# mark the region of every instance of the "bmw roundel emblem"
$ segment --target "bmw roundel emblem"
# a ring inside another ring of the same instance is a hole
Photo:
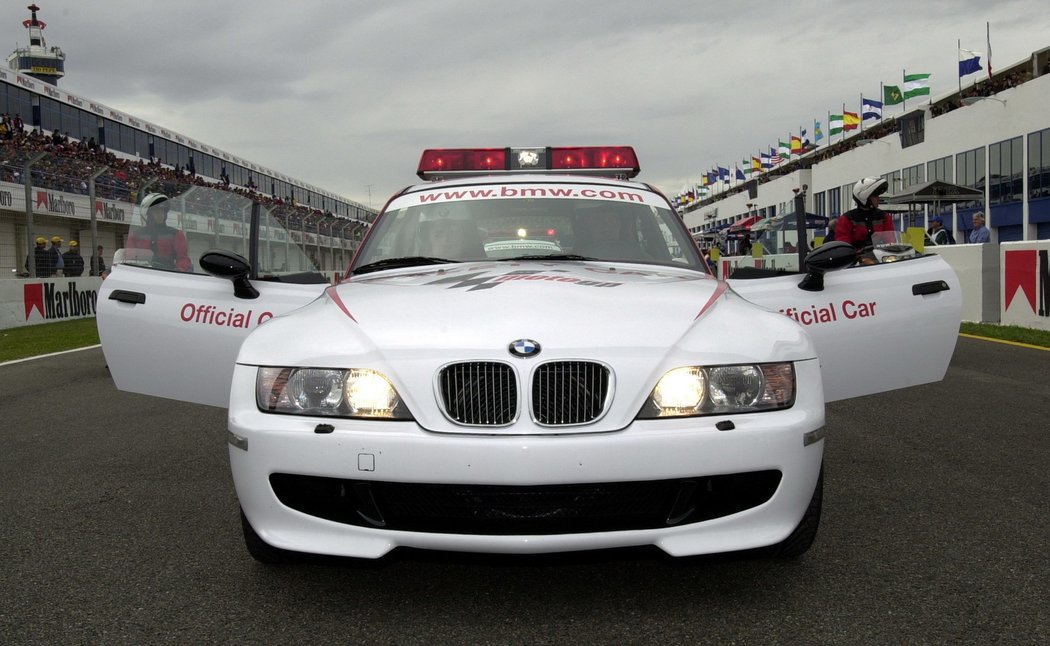
[[[520,339],[514,341],[509,345],[508,350],[512,355],[523,358],[529,358],[535,356],[540,353],[541,347],[538,343],[530,339]]]

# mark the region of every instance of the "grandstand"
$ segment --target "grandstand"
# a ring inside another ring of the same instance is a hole
[[[321,271],[334,272],[342,270],[376,213],[373,209],[88,98],[57,88],[52,77],[47,79],[16,69],[0,69],[0,238],[0,275],[8,279],[24,272],[24,262],[33,245],[29,235],[78,240],[85,256],[99,244],[110,254],[124,246],[135,205],[146,191],[178,196],[194,186],[229,191],[264,204],[280,224],[289,231],[292,241],[304,247]],[[35,10],[28,26],[37,22]],[[11,55],[14,62],[26,57]]]
[[[965,241],[974,211],[984,213],[994,242],[1050,240],[1050,112],[1050,48],[1044,48],[966,88],[914,104],[900,116],[882,119],[877,124],[797,156],[775,168],[746,180],[719,185],[723,190],[698,201],[680,194],[679,210],[688,228],[702,244],[726,243],[727,231],[742,232],[756,225],[794,211],[793,202],[797,193],[803,193],[806,212],[831,219],[852,208],[851,191],[854,181],[865,176],[884,176],[889,182],[891,194],[903,194],[917,186],[936,180],[980,190],[983,198],[963,203],[916,206],[893,215],[901,231],[910,226],[928,226],[928,218],[939,214],[959,242]],[[794,229],[780,236],[795,236]],[[825,232],[815,230],[816,238]]]

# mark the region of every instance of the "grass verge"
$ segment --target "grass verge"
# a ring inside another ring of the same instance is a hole
[[[0,330],[0,362],[40,355],[99,344],[99,338],[94,317]],[[1050,332],[1016,326],[963,322],[959,331],[966,334],[1050,348]]]
[[[94,317],[52,323],[11,328],[0,330],[0,362],[47,354],[99,344],[99,337]]]
[[[1050,348],[1050,332],[1041,330],[1023,327],[981,323],[971,323],[963,322],[960,331],[962,333],[1037,346]]]

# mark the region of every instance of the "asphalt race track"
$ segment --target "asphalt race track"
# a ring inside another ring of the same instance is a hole
[[[767,561],[720,557],[674,562],[646,549],[531,559],[400,552],[370,568],[328,558],[275,569],[255,563],[243,548],[225,441],[225,411],[116,392],[98,348],[0,367],[0,547],[0,643],[468,643],[472,644],[665,643],[1048,643],[1050,637],[1050,352],[961,338],[946,380],[938,384],[829,406],[824,517],[814,548],[798,561]]]

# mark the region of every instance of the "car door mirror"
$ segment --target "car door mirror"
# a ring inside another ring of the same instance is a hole
[[[846,242],[834,241],[823,244],[815,249],[806,256],[805,263],[806,274],[798,286],[801,290],[810,291],[822,291],[824,287],[824,274],[829,271],[841,269],[852,265],[856,259],[856,251],[854,247]]]
[[[239,255],[223,249],[210,249],[202,254],[199,260],[199,264],[203,270],[214,277],[227,279],[232,281],[234,289],[234,294],[237,298],[248,299],[258,298],[260,294],[249,281],[248,277],[251,269],[250,264],[246,259]]]

